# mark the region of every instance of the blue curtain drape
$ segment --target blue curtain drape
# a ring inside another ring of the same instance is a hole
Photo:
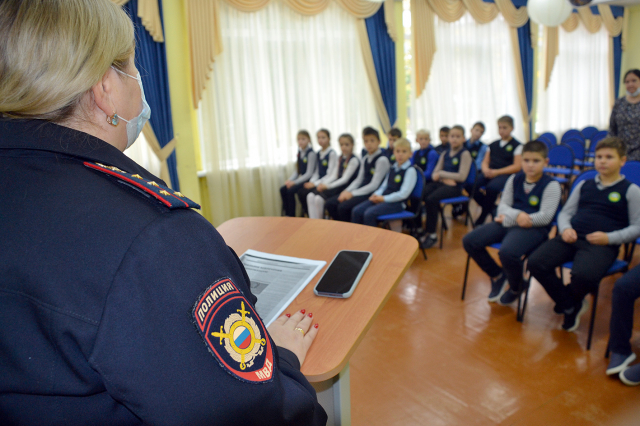
[[[151,109],[150,123],[161,147],[169,143],[174,137],[166,56],[165,43],[156,43],[144,27],[138,15],[138,0],[131,0],[123,7],[129,14],[134,22],[136,42],[136,65],[141,75],[145,92],[146,99]],[[179,182],[177,170],[177,164],[175,151],[167,159],[172,188],[179,192]],[[162,1],[159,0],[160,16],[164,27],[162,11]]]
[[[385,21],[384,7],[380,7],[377,13],[370,17],[365,19],[366,26],[378,81],[384,104],[388,114],[391,126],[393,126],[397,119],[397,112],[395,54],[395,44],[388,33]]]
[[[530,119],[529,120],[529,139],[532,138],[531,113],[532,109],[533,99],[534,71],[534,51],[532,46],[530,24],[529,20],[525,25],[517,29],[522,70],[524,79],[524,84],[528,111]]]
[[[614,93],[616,100],[619,95],[619,91],[621,70],[622,50],[621,39],[621,35],[613,38],[613,45],[614,67]],[[610,6],[612,13],[615,18],[620,17],[624,15],[624,7],[620,6]]]

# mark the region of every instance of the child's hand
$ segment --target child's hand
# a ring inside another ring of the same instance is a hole
[[[372,203],[377,204],[384,202],[384,197],[380,195],[372,195],[369,199]]]
[[[304,184],[304,188],[309,189],[311,189],[315,187],[315,186],[316,185],[311,182],[307,182]]]
[[[318,185],[316,189],[317,189],[318,192],[322,192],[326,190],[327,188],[328,187],[324,184],[319,184],[321,185]]]
[[[487,169],[486,173],[484,173],[485,177],[490,178],[488,179],[493,179],[496,175],[495,170],[493,169]]]
[[[444,179],[443,178],[442,183],[448,186],[456,186],[457,184],[457,182],[455,180],[451,179]]]
[[[531,218],[528,214],[524,212],[520,212],[517,217],[516,221],[518,225],[519,226],[523,228],[529,228],[533,226],[533,224]]]
[[[586,237],[587,241],[591,244],[596,245],[608,245],[609,243],[608,237],[606,233],[599,231],[586,235]]]
[[[290,189],[294,184],[292,181],[288,180],[285,182],[285,186],[288,188],[286,189]]]
[[[431,178],[433,179],[431,180],[435,182],[439,181],[440,175],[439,177],[439,172],[433,172]]]
[[[352,198],[353,196],[353,194],[352,193],[347,191],[343,191],[340,195],[338,199],[339,202],[343,202],[348,200]]]
[[[567,229],[565,229],[565,230],[562,234],[562,238],[564,242],[571,244],[577,241],[577,234],[575,230],[571,228]]]
[[[494,220],[494,222],[501,223],[501,225],[504,221],[505,217],[502,213],[501,215],[498,215]]]

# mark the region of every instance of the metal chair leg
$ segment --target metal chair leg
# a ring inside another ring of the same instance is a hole
[[[470,260],[470,255],[468,254],[466,262],[465,274],[464,275],[463,287],[462,291],[461,300],[464,300],[466,291],[468,275]]]
[[[587,350],[590,350],[591,346],[593,330],[594,326],[596,312],[598,296],[599,288],[599,284],[598,286],[593,294],[593,304],[591,316],[590,320],[590,324],[589,328],[587,346]]]
[[[523,322],[524,317],[528,300],[529,288],[530,290],[531,284],[531,276],[530,274],[526,281],[527,283],[526,288],[524,291],[524,299],[522,302],[522,307],[520,307],[521,296],[521,293],[518,298],[518,308],[517,321],[522,322]]]
[[[610,352],[610,339],[609,337],[605,353],[605,359],[609,358]]]

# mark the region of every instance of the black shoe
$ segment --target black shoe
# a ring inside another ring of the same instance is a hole
[[[420,247],[423,249],[427,249],[433,247],[437,242],[437,237],[426,236],[426,238],[420,242]]]
[[[580,317],[588,310],[589,306],[589,302],[584,298],[580,303],[573,307],[572,311],[564,314],[564,321],[561,327],[566,331],[573,332],[578,328],[580,321]]]
[[[511,289],[507,290],[509,291],[504,292],[504,293],[497,302],[501,305],[506,306],[511,304],[518,299],[519,294]]]
[[[452,210],[452,214],[453,218],[456,218],[464,213],[464,208],[463,204],[457,204],[453,206]]]
[[[506,291],[508,287],[508,283],[506,277],[504,273],[500,273],[502,274],[495,280],[491,280],[491,291],[488,297],[488,302],[497,302]]]

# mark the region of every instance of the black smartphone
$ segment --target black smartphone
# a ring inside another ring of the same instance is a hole
[[[366,251],[357,251],[341,250],[335,257],[314,288],[314,293],[319,296],[343,298],[347,298],[351,296],[361,278],[370,262],[372,254]]]

